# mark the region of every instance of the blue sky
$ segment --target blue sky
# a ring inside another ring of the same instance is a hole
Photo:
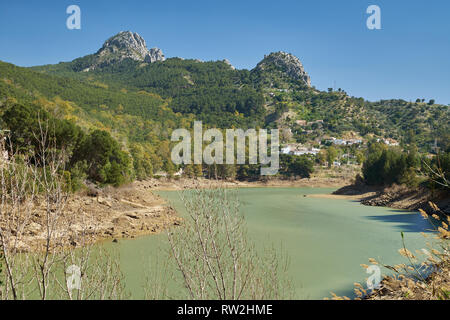
[[[336,88],[342,88],[352,95],[372,100],[391,98],[401,98],[409,100],[434,98],[439,103],[450,104],[450,0],[423,1],[391,0],[387,1],[373,0],[326,0],[233,1],[202,0],[180,1],[96,0],[12,1],[0,0],[0,60],[24,66],[58,63],[96,52],[107,38],[123,30],[138,32],[146,39],[148,46],[161,48],[167,57],[197,58],[204,60],[220,60],[227,57],[235,67],[251,69],[268,53],[281,50],[292,53],[300,58],[311,77],[313,86],[323,90],[336,84]],[[66,26],[66,8],[72,4],[80,5],[82,15],[82,30],[68,30]],[[366,8],[373,3],[381,8],[382,30],[368,30],[366,26]]]

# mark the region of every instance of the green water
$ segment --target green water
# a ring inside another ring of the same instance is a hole
[[[402,247],[400,232],[404,232],[407,246],[411,251],[425,247],[425,241],[419,233],[429,227],[428,222],[417,213],[387,208],[362,206],[358,201],[306,197],[303,195],[331,193],[334,189],[316,188],[243,188],[238,191],[242,211],[245,215],[250,235],[258,245],[282,244],[290,258],[290,272],[298,299],[320,299],[330,296],[330,291],[343,295],[353,296],[353,283],[358,281],[363,282],[368,275],[360,264],[368,264],[368,258],[374,258],[387,264],[407,263],[398,253],[398,249]],[[166,235],[159,235],[121,241],[118,245],[121,257],[121,264],[126,277],[127,286],[134,298],[143,298],[142,283],[149,260],[156,259],[158,250],[166,243]],[[176,209],[182,212],[182,206],[177,192],[159,192],[160,195],[169,200]]]

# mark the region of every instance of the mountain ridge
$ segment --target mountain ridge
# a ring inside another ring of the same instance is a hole
[[[151,64],[157,62],[165,62],[166,58],[161,49],[155,47],[148,50],[145,39],[135,32],[127,31],[122,31],[106,40],[101,48],[96,53],[87,55],[68,62],[62,62],[58,64],[30,67],[33,69],[42,72],[52,72],[60,75],[62,71],[85,72],[96,71],[113,67],[119,65],[127,59],[138,62]],[[311,87],[311,80],[299,58],[289,53],[282,51],[272,52],[265,56],[251,71],[262,75],[261,78],[266,78],[264,74],[266,70],[277,71],[279,77],[283,78],[287,81],[299,81],[308,87]],[[238,70],[226,59],[205,62],[197,59],[186,59],[198,63],[219,62],[223,62],[232,70]],[[172,59],[177,59],[186,60],[182,58],[174,57]]]
[[[320,91],[311,86],[311,80],[300,60],[292,54],[280,51],[267,54],[252,70],[236,69],[226,60],[204,62],[192,59],[172,58],[145,63],[145,58],[150,51],[146,48],[145,40],[135,33],[122,32],[107,40],[97,53],[59,64],[28,68],[18,68],[5,74],[3,85],[11,82],[51,100],[58,96],[75,103],[91,113],[88,117],[102,123],[108,119],[108,127],[115,122],[111,118],[129,114],[135,117],[145,117],[149,111],[154,115],[158,107],[150,101],[151,111],[140,108],[137,101],[146,106],[145,97],[158,97],[160,107],[188,119],[202,120],[206,125],[224,128],[236,127],[247,128],[252,127],[283,128],[289,138],[303,143],[309,141],[320,143],[321,137],[332,136],[339,137],[350,131],[359,132],[361,136],[387,138],[407,141],[407,132],[413,131],[421,147],[428,149],[435,139],[445,140],[445,134],[448,130],[448,106],[421,102],[414,103],[396,99],[373,102],[366,101],[362,98],[351,97],[343,90]],[[83,72],[88,67],[97,61],[99,55],[107,57],[114,56],[100,67]],[[73,78],[79,82],[67,82],[90,94],[76,94],[76,90],[68,88],[63,83]],[[39,73],[55,76],[51,79],[43,78],[38,81],[22,81],[26,78],[39,77]],[[0,97],[6,100],[11,83]],[[24,70],[37,71],[36,75]],[[151,121],[158,121],[153,115]],[[167,137],[165,132],[160,139]],[[53,85],[46,86],[47,81]]]

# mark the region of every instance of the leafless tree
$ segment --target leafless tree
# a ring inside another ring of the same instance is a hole
[[[67,183],[64,176],[67,157],[65,150],[56,148],[56,140],[49,135],[49,123],[39,121],[39,132],[35,133],[36,144],[34,150],[17,152],[9,139],[5,136],[0,145],[2,158],[0,160],[0,248],[4,268],[3,285],[0,289],[0,298],[5,299],[117,299],[124,297],[123,276],[119,268],[117,255],[99,246],[93,247],[93,236],[95,232],[95,219],[80,211],[75,215],[65,209],[69,197]],[[72,276],[69,267],[75,265],[79,270],[79,275],[82,286],[74,290],[67,280]]]
[[[187,298],[196,299],[236,300],[243,299],[279,299],[291,297],[292,291],[286,273],[288,264],[287,259],[273,249],[267,250],[257,250],[249,237],[245,224],[244,218],[240,211],[239,202],[236,191],[222,188],[204,189],[200,188],[181,192],[181,197],[186,210],[187,216],[181,227],[173,229],[168,232],[171,254],[182,277],[183,284],[187,291]]]
[[[437,164],[436,168],[432,168],[426,161],[421,161],[424,165],[428,175],[430,176],[430,180],[440,186],[445,188],[450,189],[450,183],[447,178],[448,172],[445,172],[442,168],[440,158],[440,156],[438,155],[436,156]]]

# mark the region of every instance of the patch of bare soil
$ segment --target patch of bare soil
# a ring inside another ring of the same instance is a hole
[[[306,195],[306,197],[311,198],[331,199],[335,199],[340,200],[338,199],[345,200],[349,200],[360,201],[364,199],[367,195],[368,194],[358,195],[346,195],[326,194],[309,194],[311,195]]]
[[[189,179],[190,178],[172,179],[163,178],[159,179],[151,179],[144,182],[138,182],[147,188],[154,190],[160,190],[169,191],[190,189],[197,188],[225,187],[229,188],[262,187],[300,187],[323,188],[338,188],[350,183],[352,180],[344,180],[341,178],[333,178],[311,177],[312,178],[298,179],[272,179],[253,181],[223,180],[219,180],[199,178]]]
[[[61,222],[61,226],[57,226],[56,230],[70,230],[59,232],[61,238],[67,238],[67,244],[74,246],[82,246],[82,243],[77,243],[78,239],[82,238],[87,242],[96,242],[108,239],[133,238],[141,235],[156,234],[170,227],[181,223],[181,219],[171,207],[159,196],[151,192],[150,188],[144,183],[135,182],[127,186],[116,188],[95,189],[91,187],[89,191],[73,195],[68,198],[64,211],[64,222]],[[25,235],[21,240],[20,248],[25,251],[38,247],[46,239],[45,216],[45,204],[37,202],[34,209],[35,213],[26,227]],[[79,237],[82,233],[85,237]]]

